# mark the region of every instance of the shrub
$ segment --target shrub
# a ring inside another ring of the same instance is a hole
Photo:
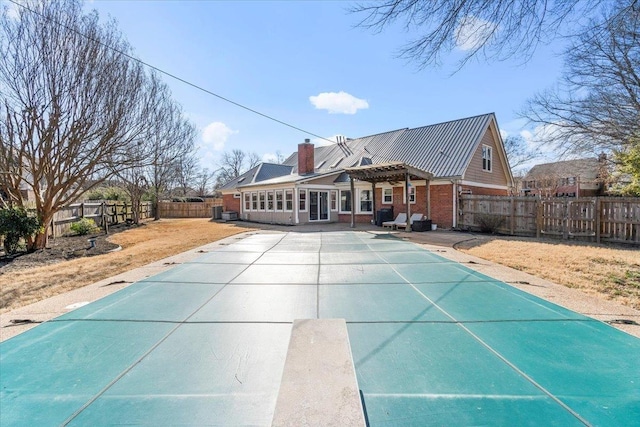
[[[480,214],[476,216],[476,221],[480,228],[481,232],[492,233],[496,233],[501,226],[505,223],[505,217],[499,215],[491,214]]]
[[[85,194],[85,198],[89,200],[102,200],[125,201],[129,201],[129,197],[125,190],[119,187],[98,187],[91,190]]]
[[[75,222],[71,224],[70,229],[75,233],[79,235],[84,235],[95,232],[99,231],[99,229],[96,225],[93,219],[83,218],[79,221]]]
[[[30,215],[22,208],[8,208],[4,209],[0,209],[0,235],[4,236],[3,246],[6,254],[16,254],[20,248],[20,239],[27,239],[40,231],[42,227],[38,218]]]

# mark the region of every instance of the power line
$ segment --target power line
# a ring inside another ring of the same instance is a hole
[[[163,70],[142,60],[93,38],[86,35],[75,29],[56,21],[27,6],[22,4],[16,0],[7,0],[15,5],[39,16],[57,25],[73,32],[83,37],[118,53],[149,68],[180,82],[238,107],[260,116],[308,135],[316,137],[329,142],[334,143],[334,141],[278,119],[234,101],[226,97],[220,95],[189,81],[171,73]]]

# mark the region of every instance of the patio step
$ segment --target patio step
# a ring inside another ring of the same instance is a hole
[[[272,425],[277,427],[310,426],[362,426],[366,425],[349,342],[345,319],[301,319],[294,321]]]

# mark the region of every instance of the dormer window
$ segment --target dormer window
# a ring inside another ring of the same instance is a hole
[[[315,166],[315,169],[319,169],[327,162],[323,160],[324,161],[322,161]]]

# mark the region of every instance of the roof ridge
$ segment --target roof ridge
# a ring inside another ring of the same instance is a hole
[[[418,127],[414,128],[408,128],[408,130],[414,130],[427,128],[429,127],[442,125],[450,123],[473,119],[485,116],[495,116],[495,112],[489,112],[491,113],[480,114],[463,118],[450,120],[446,121]]]

